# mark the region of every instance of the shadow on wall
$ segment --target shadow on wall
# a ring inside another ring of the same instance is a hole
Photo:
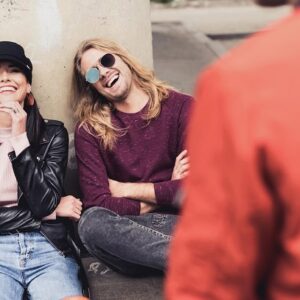
[[[69,134],[69,153],[68,164],[65,179],[65,191],[66,195],[72,195],[78,198],[81,198],[81,194],[80,190],[78,172],[77,163],[75,153],[74,137],[74,133],[70,133],[72,134]]]

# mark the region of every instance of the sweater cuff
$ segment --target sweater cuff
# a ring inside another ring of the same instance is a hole
[[[155,195],[157,204],[162,205],[172,205],[174,201],[175,197],[180,185],[180,180],[171,180],[169,181],[154,183]]]
[[[30,146],[29,140],[28,140],[26,132],[25,132],[17,136],[15,136],[10,138],[10,142],[15,152],[16,156],[17,156],[25,149]]]

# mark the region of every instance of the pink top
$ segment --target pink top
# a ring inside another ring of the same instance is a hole
[[[27,136],[26,132],[23,133],[17,136],[11,136],[11,128],[0,128],[0,165],[1,163],[0,172],[0,206],[12,206],[17,205],[17,193],[18,185],[8,154],[10,152],[14,150],[17,157],[24,149],[30,146]],[[55,210],[52,214],[42,219],[55,219],[56,215]]]
[[[0,173],[0,183],[1,181],[0,190],[0,206],[9,206],[16,205],[17,201],[17,186],[18,186],[8,154],[8,153],[15,150],[16,156],[19,154],[30,145],[27,137],[26,132],[18,136],[14,137],[11,136],[11,128],[0,128],[0,160],[1,164]]]

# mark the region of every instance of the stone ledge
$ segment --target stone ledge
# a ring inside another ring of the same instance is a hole
[[[114,271],[104,264],[95,258],[90,256],[82,258],[83,268],[88,281],[91,300],[99,300],[97,299],[106,300],[141,300],[145,299],[150,300],[158,300],[163,299],[163,276],[160,274],[156,274],[140,277],[131,277],[123,275]]]

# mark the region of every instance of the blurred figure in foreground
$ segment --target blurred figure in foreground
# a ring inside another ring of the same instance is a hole
[[[189,129],[188,148],[190,156],[190,174],[185,183],[187,196],[183,209],[183,215],[177,228],[171,249],[169,270],[166,287],[167,299],[193,299],[252,300],[261,299],[284,300],[300,299],[300,101],[300,8],[298,3],[291,15],[268,29],[253,36],[242,45],[228,54],[205,72],[198,83],[196,98],[198,99]],[[265,5],[284,4],[270,0]]]

